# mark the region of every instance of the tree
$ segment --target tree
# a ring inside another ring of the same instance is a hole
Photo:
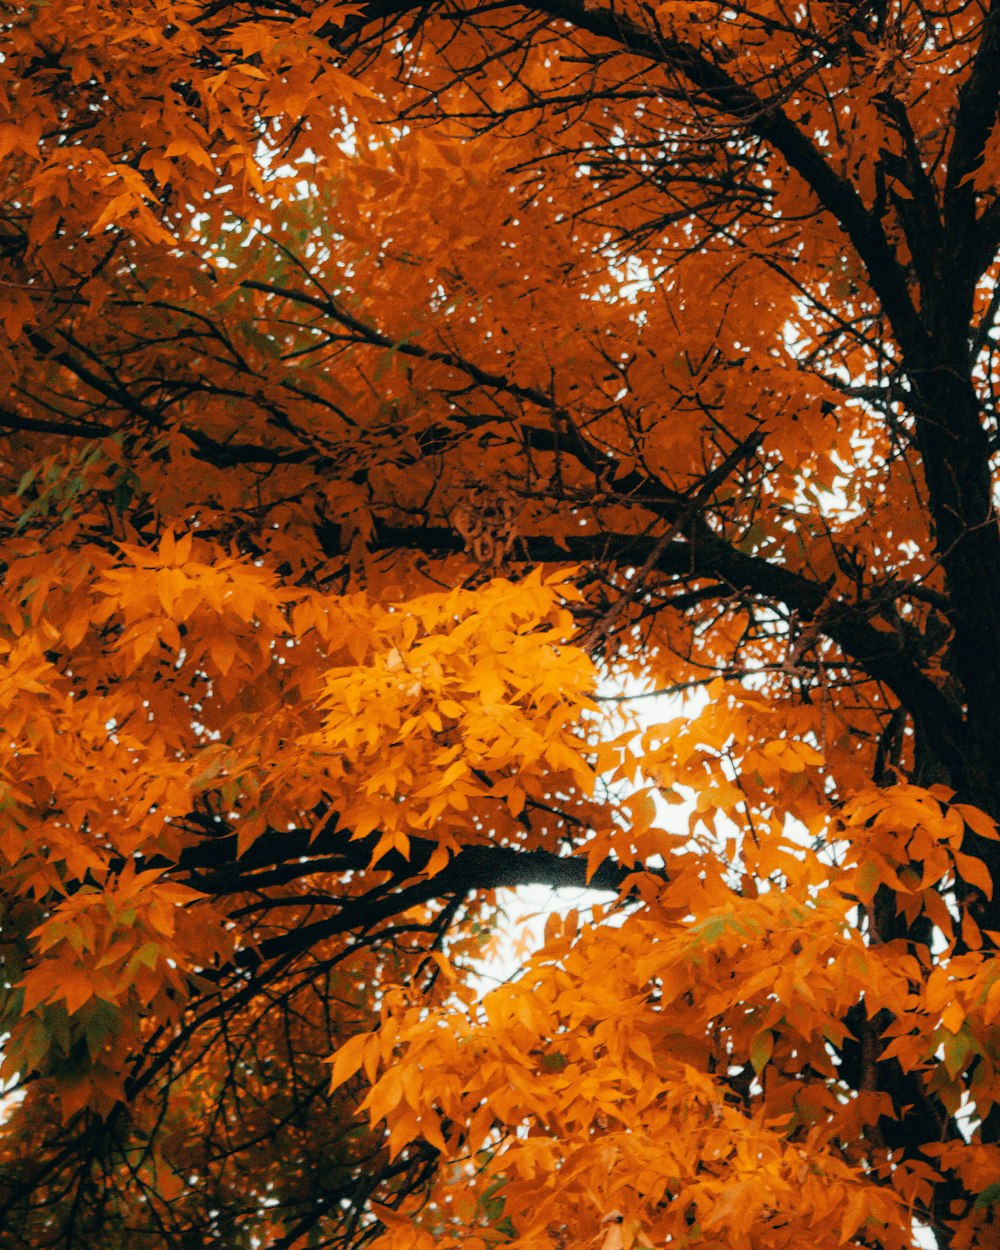
[[[40,1247],[600,1247],[993,1247],[1000,1221],[1000,925],[996,708],[1000,706],[1000,542],[996,513],[1000,12],[983,4],[598,0],[333,0],[19,1],[5,9],[0,67],[0,319],[3,325],[0,858],[4,1111],[0,1142],[0,1245]],[[516,977],[486,993],[477,975],[498,927],[497,890],[527,883],[600,889],[605,903],[553,918]],[[688,696],[665,724],[638,713],[653,690]]]

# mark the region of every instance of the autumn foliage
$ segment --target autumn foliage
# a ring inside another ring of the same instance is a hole
[[[1000,774],[1000,532],[994,503],[1000,378],[1000,10],[975,2],[664,0],[333,0],[15,0],[0,11],[0,698],[4,748],[0,763],[0,1248],[112,1250],[432,1250],[835,1250],[989,1250],[1000,1243]],[[509,888],[575,887],[510,971]]]

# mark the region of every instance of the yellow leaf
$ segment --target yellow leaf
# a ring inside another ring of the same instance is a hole
[[[984,812],[977,808],[966,804],[956,803],[954,808],[961,816],[967,826],[980,837],[991,840],[1000,840],[1000,832],[996,822]]]
[[[942,1024],[953,1034],[958,1034],[963,1026],[965,1019],[965,1013],[959,1002],[953,1001],[943,1011],[941,1017]]]
[[[329,1092],[333,1092],[359,1071],[363,1062],[367,1045],[371,1037],[371,1033],[361,1033],[349,1038],[326,1062],[332,1064]]]
[[[957,872],[965,883],[979,888],[987,898],[991,898],[993,893],[993,882],[989,870],[984,862],[976,857],[955,850],[953,854]]]

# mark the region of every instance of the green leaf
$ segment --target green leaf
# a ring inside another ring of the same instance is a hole
[[[774,1033],[770,1030],[763,1030],[755,1036],[751,1043],[750,1050],[750,1061],[755,1073],[759,1076],[771,1057],[774,1047]]]
[[[991,1206],[1000,1205],[1000,1181],[989,1184],[977,1197],[973,1205],[976,1208],[980,1209]]]
[[[942,1041],[944,1065],[949,1077],[954,1080],[964,1068],[969,1057],[976,1049],[974,1040],[967,1026],[963,1027],[957,1035],[952,1035],[946,1031]]]

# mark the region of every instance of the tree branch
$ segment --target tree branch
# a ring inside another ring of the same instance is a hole
[[[804,620],[815,621],[819,632],[837,644],[844,654],[875,680],[889,688],[926,733],[933,748],[959,783],[968,771],[961,712],[924,672],[907,657],[896,634],[876,629],[869,621],[875,607],[830,598],[826,586],[784,567],[735,549],[702,524],[686,539],[675,538],[656,556],[655,570],[670,577],[715,578],[726,591],[745,591],[765,599],[782,603]],[[655,538],[643,535],[597,534],[555,538],[526,536],[519,540],[528,561],[609,563],[622,567],[640,567],[658,543]],[[415,528],[378,526],[374,539],[377,549],[408,548],[428,552],[459,552],[464,548],[461,537],[446,527]]]
[[[1000,6],[994,0],[983,21],[978,47],[969,74],[958,93],[958,108],[953,127],[953,136],[947,159],[944,202],[946,232],[964,249],[986,250],[991,258],[996,245],[987,243],[976,248],[974,234],[981,234],[986,225],[982,221],[976,231],[976,191],[972,178],[983,161],[987,141],[996,122],[1000,93]]]

